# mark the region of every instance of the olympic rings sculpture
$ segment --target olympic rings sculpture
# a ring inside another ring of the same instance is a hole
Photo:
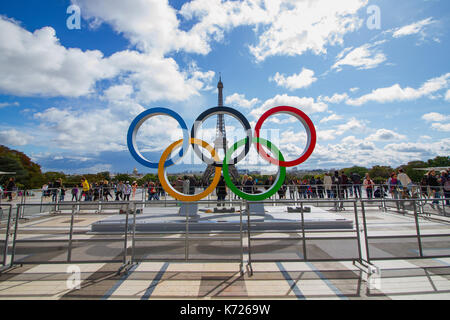
[[[172,110],[164,108],[154,108],[145,111],[135,118],[128,131],[127,142],[130,153],[137,162],[146,167],[158,170],[158,177],[164,190],[171,196],[179,201],[190,202],[198,201],[206,197],[214,191],[219,183],[222,170],[226,184],[231,191],[243,199],[250,201],[262,201],[274,195],[283,185],[286,175],[286,168],[293,167],[305,162],[312,154],[315,148],[317,139],[315,127],[310,118],[303,112],[297,108],[286,106],[279,106],[264,113],[257,123],[255,129],[255,135],[253,136],[250,124],[246,118],[237,110],[227,107],[216,107],[205,111],[195,121],[190,134],[186,124],[180,115]],[[270,163],[279,166],[278,174],[274,184],[265,193],[257,194],[247,194],[235,186],[229,174],[229,164],[235,165],[247,156],[252,145],[255,145],[259,154]],[[307,141],[304,151],[296,160],[286,161],[277,147],[267,140],[260,138],[261,127],[268,118],[277,114],[286,114],[291,115],[298,119],[306,129]],[[159,115],[169,116],[178,122],[183,132],[183,139],[173,143],[164,151],[158,163],[152,162],[145,158],[137,148],[136,140],[137,132],[146,120]],[[201,158],[204,163],[215,165],[215,174],[212,182],[202,193],[195,195],[187,195],[179,192],[168,182],[166,169],[174,165],[186,155],[191,145],[196,155]],[[236,143],[227,151],[224,160],[220,160],[215,149],[204,141],[195,138],[198,129],[204,121],[213,116],[221,114],[227,114],[237,119],[245,129],[246,138]],[[245,149],[236,157],[232,159],[233,154],[241,147]],[[168,159],[175,149],[181,147],[180,152]],[[271,156],[263,149],[261,145],[269,149],[276,159]],[[211,157],[205,156],[200,148],[206,149]]]

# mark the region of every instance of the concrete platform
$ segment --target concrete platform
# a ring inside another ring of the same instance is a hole
[[[145,208],[144,213],[136,217],[136,232],[163,232],[182,231],[186,230],[186,217],[182,216],[178,214],[178,208]],[[252,230],[257,231],[300,231],[302,228],[301,213],[288,213],[288,207],[269,207],[265,208],[265,215],[257,214],[251,216]],[[202,212],[202,208],[199,208],[197,215],[189,218],[189,231],[239,231],[240,227],[240,213],[210,213]],[[304,217],[305,229],[340,229],[353,230],[353,221],[338,215],[316,207],[311,207],[311,212],[304,213]],[[112,215],[91,225],[91,231],[97,233],[124,232],[126,217],[116,215]],[[244,212],[243,219],[243,227],[247,229],[247,217]],[[129,226],[132,227],[133,217],[129,216]]]

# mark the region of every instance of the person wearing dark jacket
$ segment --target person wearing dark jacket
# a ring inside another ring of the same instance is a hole
[[[6,192],[8,195],[8,201],[12,201],[12,194],[16,186],[14,180],[14,178],[10,178],[9,182],[8,183],[6,188]]]
[[[440,184],[440,183],[436,174],[435,170],[431,170],[428,174],[428,184],[430,187],[431,192],[430,197],[431,198],[439,198]],[[435,207],[433,206],[434,204],[438,204],[438,200],[433,200],[432,204],[432,207]]]
[[[248,176],[248,177],[244,184],[244,193],[251,194],[255,193],[254,192],[254,185],[253,178],[250,176]]]
[[[351,177],[350,178],[352,182],[354,191],[355,198],[361,198],[361,177],[360,175],[356,173],[352,173]]]
[[[221,205],[225,206],[225,199],[227,195],[227,192],[226,183],[223,176],[221,177],[216,189],[216,193],[218,198],[218,207],[223,206]]]

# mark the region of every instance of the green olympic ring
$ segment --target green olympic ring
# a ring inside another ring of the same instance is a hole
[[[235,151],[242,146],[246,145],[248,138],[246,138],[236,143],[227,151],[223,163],[223,174],[225,181],[227,185],[234,194],[248,201],[264,201],[272,196],[281,188],[284,183],[286,175],[286,167],[279,167],[279,169],[276,181],[269,190],[264,193],[260,194],[251,194],[245,193],[235,186],[232,181],[229,174],[228,163],[232,156]],[[253,143],[261,144],[266,147],[270,149],[274,155],[278,155],[278,160],[284,161],[284,157],[277,147],[276,147],[269,141],[261,138],[253,137]]]

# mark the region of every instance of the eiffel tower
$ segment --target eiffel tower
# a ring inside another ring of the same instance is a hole
[[[225,155],[228,150],[228,146],[226,134],[225,122],[223,114],[219,114],[217,121],[216,134],[216,138],[214,142],[214,147],[216,151],[223,150]],[[202,180],[204,185],[208,185],[210,177],[214,174],[215,170],[215,165],[209,164],[203,176]],[[219,82],[217,87],[218,89],[218,106],[223,108],[223,89],[224,87],[220,76]],[[231,176],[235,181],[239,181],[239,175],[237,170],[234,164],[228,164],[229,172]]]

